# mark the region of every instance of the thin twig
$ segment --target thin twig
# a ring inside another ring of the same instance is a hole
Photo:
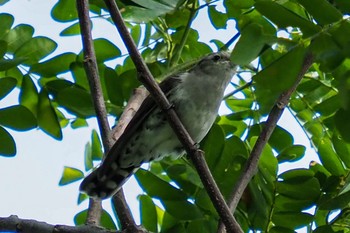
[[[187,131],[182,124],[171,105],[153,78],[148,68],[142,58],[126,27],[116,3],[114,0],[105,0],[106,5],[117,28],[127,49],[128,49],[130,56],[134,63],[139,74],[139,78],[152,95],[156,102],[165,113],[171,126],[191,158],[210,197],[220,216],[223,220],[228,232],[243,232],[239,225],[234,218],[227,205],[206,165],[203,152],[197,149],[196,144],[191,138]]]
[[[89,5],[88,0],[77,0],[77,7],[81,31],[84,54],[84,66],[88,79],[93,102],[96,114],[98,124],[105,152],[108,152],[112,144],[112,140],[109,135],[110,133],[110,128],[107,117],[107,113],[99,76],[97,63],[94,49],[89,16]],[[133,220],[131,212],[126,202],[122,188],[117,194],[118,198],[117,198],[119,208],[124,214],[120,221],[123,226],[133,226],[137,228],[135,221]],[[102,211],[101,202],[90,198],[86,224],[91,225],[99,225]]]
[[[297,87],[307,71],[313,63],[313,57],[311,54],[307,54],[304,60],[301,70],[298,75],[295,82],[292,87],[282,93],[274,106],[270,112],[269,116],[264,125],[264,127],[256,142],[246,163],[246,165],[237,182],[228,201],[231,211],[234,212],[241,198],[243,193],[251,179],[256,174],[258,167],[258,163],[263,149],[267,143],[279,120],[285,108],[288,104],[290,97]],[[218,232],[224,232],[223,224],[219,224]]]
[[[117,233],[121,231],[109,230],[103,228],[95,226],[91,226],[83,225],[78,226],[56,225],[52,225],[45,222],[29,219],[19,219],[17,215],[12,215],[6,218],[0,218],[0,232],[10,232],[33,233],[53,233],[51,232],[60,233]]]

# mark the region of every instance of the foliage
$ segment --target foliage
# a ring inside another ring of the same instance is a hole
[[[350,54],[350,23],[347,18],[350,11],[350,4],[344,0],[287,0],[283,1],[261,0],[229,0],[204,2],[178,0],[150,1],[134,0],[130,1],[118,1],[133,37],[154,76],[162,76],[178,64],[185,63],[212,51],[213,47],[199,41],[199,34],[189,23],[196,17],[198,10],[206,10],[211,23],[216,28],[226,28],[228,20],[234,20],[240,36],[232,52],[232,61],[239,65],[238,81],[233,83],[234,87],[242,86],[252,79],[252,84],[235,95],[228,97],[225,102],[232,112],[219,118],[201,145],[205,152],[208,164],[224,196],[228,198],[239,175],[264,124],[264,120],[279,95],[293,84],[302,67],[306,53],[313,53],[315,62],[293,95],[288,107],[311,142],[322,163],[311,162],[309,168],[292,168],[280,174],[279,167],[282,163],[292,163],[305,157],[305,146],[295,144],[293,136],[285,129],[277,127],[262,154],[258,172],[247,188],[235,216],[244,230],[260,230],[266,232],[294,232],[298,228],[306,226],[309,232],[349,232],[350,224],[348,219],[350,198],[349,181],[350,155],[349,86]],[[13,25],[14,17],[8,14],[0,14],[0,98],[3,102],[7,95],[15,89],[19,89],[19,104],[0,109],[0,151],[2,156],[14,156],[16,152],[15,142],[6,128],[22,131],[38,128],[57,140],[62,140],[62,129],[70,125],[74,128],[85,126],[87,118],[95,117],[88,84],[83,70],[83,54],[66,53],[44,60],[58,45],[47,37],[33,37],[34,28],[27,24]],[[203,187],[192,165],[184,158],[175,161],[167,160],[152,163],[149,170],[141,170],[135,175],[144,192],[139,198],[142,225],[148,230],[154,232],[216,232],[218,216]],[[109,114],[118,118],[132,90],[141,84],[136,80],[136,70],[129,57],[116,66],[108,66],[106,62],[122,56],[119,48],[105,38],[97,38],[94,42],[102,85]],[[74,1],[60,0],[52,10],[52,17],[56,20],[70,25],[61,32],[62,37],[80,34]],[[102,158],[101,143],[96,132],[92,132],[91,142],[86,144],[84,162],[86,171],[92,169],[93,162]],[[102,0],[90,0],[91,12],[95,18],[111,21]],[[79,169],[66,167],[60,183],[64,185],[82,178],[82,173]],[[109,214],[104,211],[103,218],[106,227],[116,228]],[[76,224],[83,224],[83,211],[75,217]],[[222,3],[225,12],[219,11],[215,6]],[[214,41],[219,47],[226,41]],[[85,199],[84,195],[80,195],[79,202]],[[161,206],[157,205],[155,200],[160,200]],[[232,27],[226,33],[232,33]]]

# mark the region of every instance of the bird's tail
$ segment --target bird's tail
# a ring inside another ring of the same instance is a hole
[[[102,165],[103,166],[99,167],[86,177],[82,182],[80,186],[80,191],[81,191],[92,197],[101,199],[105,199],[115,194],[130,177],[139,167],[120,168],[110,169],[106,168]]]

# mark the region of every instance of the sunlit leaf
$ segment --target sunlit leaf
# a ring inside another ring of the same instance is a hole
[[[78,180],[79,180],[84,177],[84,175],[82,171],[78,169],[70,167],[65,166],[63,172],[62,176],[59,182],[59,186],[60,184],[61,186],[69,184]]]

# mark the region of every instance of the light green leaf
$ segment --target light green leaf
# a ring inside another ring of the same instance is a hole
[[[8,45],[8,51],[12,53],[13,53],[20,47],[25,43],[31,39],[32,39],[34,33],[34,29],[32,26],[25,24],[21,24],[14,27],[14,28],[10,30],[4,39],[7,41]]]
[[[63,172],[63,173],[59,182],[60,187],[61,186],[69,184],[81,179],[85,176],[84,175],[82,171],[78,169],[70,167],[65,166]]]
[[[36,63],[43,58],[50,54],[56,49],[57,45],[57,43],[51,39],[50,39],[46,37],[39,36],[31,39],[26,42],[20,47],[16,50],[14,54],[15,58],[27,59],[22,63],[29,64],[34,64]]]
[[[77,22],[75,23],[61,31],[60,36],[70,36],[79,35],[80,33],[80,26],[79,22]]]
[[[77,10],[75,1],[67,0],[59,0],[54,6],[52,9],[51,14],[52,18],[57,21],[62,22],[67,22],[75,20],[78,18]]]
[[[103,156],[102,147],[101,141],[99,135],[95,129],[92,130],[91,139],[91,155],[93,160],[101,160]]]

